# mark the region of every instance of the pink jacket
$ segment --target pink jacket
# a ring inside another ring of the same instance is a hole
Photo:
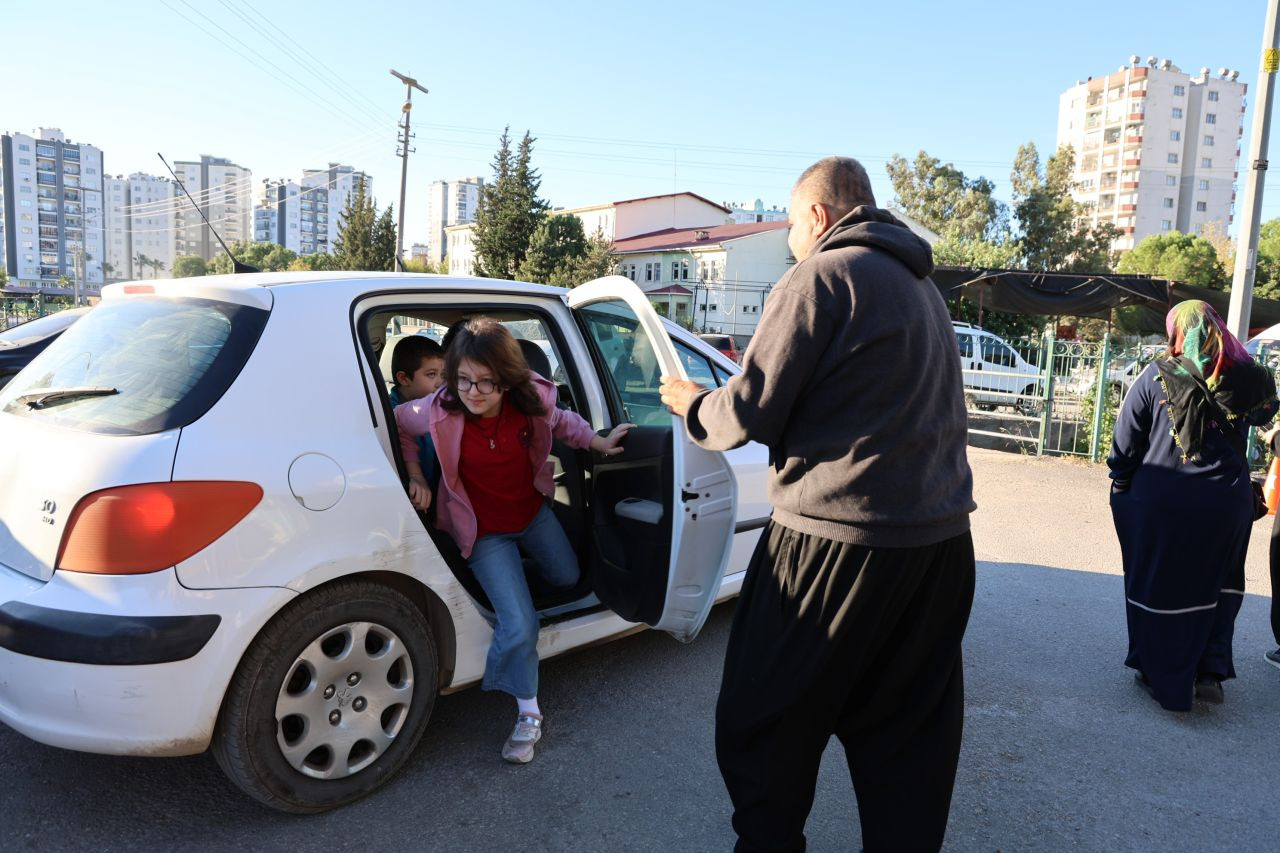
[[[474,511],[460,479],[458,471],[465,414],[448,412],[440,405],[440,396],[448,390],[443,387],[432,395],[400,405],[394,409],[404,459],[414,459],[418,451],[415,438],[429,432],[440,464],[441,475],[438,488],[432,499],[436,509],[436,526],[454,538],[464,558],[469,558],[477,536],[477,523]],[[558,397],[555,385],[534,373],[532,380],[547,411],[547,415],[531,418],[533,434],[529,449],[529,461],[534,470],[534,487],[546,497],[554,497],[553,465],[549,460],[553,436],[578,449],[586,449],[596,434],[589,423],[575,413],[555,407]]]

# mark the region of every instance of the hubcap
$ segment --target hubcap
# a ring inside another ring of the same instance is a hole
[[[412,702],[414,688],[412,660],[406,646],[394,632],[376,623],[352,622],[330,629],[307,646],[290,667],[276,702],[277,741],[282,754],[292,767],[315,779],[345,778],[371,765],[389,748],[402,728]]]

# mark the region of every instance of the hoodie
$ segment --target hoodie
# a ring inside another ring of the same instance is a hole
[[[775,522],[807,534],[872,547],[916,547],[937,543],[967,531],[973,509],[972,476],[967,461],[967,423],[958,345],[944,302],[928,276],[934,270],[930,247],[887,211],[863,205],[848,213],[823,236],[809,257],[793,266],[770,292],[756,332],[742,359],[742,372],[720,388],[699,394],[686,417],[690,437],[702,447],[724,451],[754,440],[770,448],[771,470],[769,492]]]

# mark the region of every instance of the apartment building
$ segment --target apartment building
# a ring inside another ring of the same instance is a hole
[[[484,177],[475,176],[446,181],[439,180],[431,182],[428,192],[428,232],[426,257],[433,263],[439,263],[448,252],[448,238],[446,229],[452,226],[475,222],[481,188],[484,184]]]
[[[252,207],[252,172],[224,158],[202,155],[199,161],[176,161],[173,167],[175,173],[216,231],[229,244],[252,239],[253,230]],[[200,214],[188,204],[175,206],[175,233],[174,250],[176,255],[198,255],[207,262],[222,251],[218,239],[201,218]]]
[[[16,133],[0,134],[0,262],[10,278],[5,291],[24,293],[74,293],[78,282],[81,295],[93,295],[103,285],[104,236],[103,153],[92,145],[71,142],[56,128],[39,128],[31,135]]]
[[[294,181],[270,180],[263,183],[258,205],[254,209],[254,241],[276,243],[300,255],[332,252],[330,230],[333,219],[330,208],[330,190],[325,186],[306,186]]]
[[[1168,59],[1148,58],[1145,65],[1134,55],[1129,64],[1112,73],[1079,82],[1060,96],[1057,143],[1073,145],[1076,153],[1074,197],[1088,208],[1092,222],[1112,222],[1121,230],[1113,248],[1123,251],[1134,247],[1149,235],[1174,231],[1197,234],[1212,222],[1225,229],[1233,219],[1247,85],[1238,81],[1239,72],[1220,67],[1215,75],[1207,66],[1194,75],[1182,71]]]
[[[317,193],[310,198],[316,203],[315,220],[316,251],[332,251],[332,247],[338,238],[342,224],[342,213],[358,191],[359,186],[363,184],[366,196],[373,198],[372,180],[368,174],[351,166],[330,162],[326,169],[307,169],[303,171],[300,188],[325,190],[327,194],[326,203],[328,210],[323,216],[318,206],[320,197]],[[327,244],[326,248],[321,248],[321,244]]]
[[[172,269],[175,256],[175,213],[181,206],[190,206],[171,179],[142,173],[106,178],[104,182],[106,243],[104,277],[108,281],[163,277]]]

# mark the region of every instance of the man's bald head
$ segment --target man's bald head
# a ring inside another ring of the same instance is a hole
[[[822,159],[808,168],[796,182],[790,200],[788,244],[796,260],[803,260],[809,256],[824,234],[836,223],[856,207],[875,204],[868,174],[863,166],[853,158],[832,156]]]
[[[792,194],[793,203],[821,203],[829,209],[833,221],[837,221],[858,206],[876,204],[867,170],[855,159],[848,157],[831,156],[818,161],[804,171],[796,182]]]

